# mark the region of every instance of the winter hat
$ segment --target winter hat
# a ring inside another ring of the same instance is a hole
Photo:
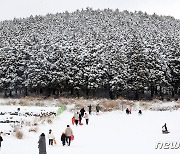
[[[69,125],[66,126],[69,127]]]
[[[44,132],[43,134],[42,132],[41,136],[45,136]]]

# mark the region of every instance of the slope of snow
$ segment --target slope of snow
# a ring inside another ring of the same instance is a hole
[[[25,135],[24,139],[20,140],[16,139],[11,136],[3,136],[4,140],[2,143],[1,154],[38,154],[38,143],[39,136],[43,131],[46,135],[47,149],[47,154],[57,154],[61,153],[66,154],[79,154],[83,153],[90,154],[107,154],[111,153],[116,154],[123,153],[130,154],[134,153],[143,154],[170,154],[179,154],[180,149],[155,149],[156,143],[159,142],[166,142],[164,141],[174,142],[179,141],[180,135],[180,120],[178,120],[180,113],[179,111],[175,111],[171,112],[167,111],[160,112],[156,111],[143,111],[143,115],[139,116],[134,110],[131,115],[127,115],[121,111],[117,111],[102,113],[98,115],[94,113],[90,117],[89,125],[85,125],[85,120],[83,119],[84,126],[75,126],[71,124],[71,119],[74,114],[69,111],[64,111],[60,116],[56,118],[53,124],[44,124],[39,127],[38,133],[28,133],[26,129],[27,128],[23,128]],[[60,140],[61,133],[65,130],[67,124],[69,124],[73,130],[75,138],[72,142],[70,147],[66,146],[63,147]],[[54,134],[56,138],[57,144],[53,146],[48,146],[47,134],[49,129],[52,129]],[[171,134],[161,134],[161,127],[166,121],[167,126]],[[38,107],[32,107],[32,110],[36,110]],[[0,130],[3,126],[0,123]]]

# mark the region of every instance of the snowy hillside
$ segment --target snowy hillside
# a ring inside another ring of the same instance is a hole
[[[180,114],[179,110],[170,112],[171,111],[143,111],[142,116],[138,115],[137,111],[132,111],[132,115],[126,115],[124,111],[101,112],[98,116],[94,111],[90,118],[89,125],[85,125],[85,121],[83,118],[84,125],[80,126],[75,126],[71,124],[71,119],[74,113],[70,111],[75,107],[71,105],[72,106],[67,106],[67,110],[66,110],[59,116],[54,119],[52,124],[44,123],[38,125],[38,132],[28,132],[28,127],[23,127],[22,130],[24,133],[24,139],[17,139],[11,135],[3,135],[3,139],[2,146],[0,153],[3,154],[38,154],[38,143],[39,135],[43,132],[46,134],[47,154],[57,154],[61,153],[66,154],[73,154],[84,153],[88,154],[97,153],[107,154],[111,153],[116,154],[123,153],[130,154],[134,153],[145,154],[179,154],[180,147],[176,149],[155,149],[158,143],[175,142],[179,143],[180,133],[180,122],[177,118]],[[67,124],[69,124],[73,130],[75,138],[72,142],[70,147],[67,146],[63,147],[60,140],[61,133],[65,130]],[[26,108],[26,110],[30,110],[32,112],[39,112],[43,109],[45,111],[52,111],[56,112],[58,108],[43,107],[22,107],[22,111]],[[52,129],[56,139],[57,144],[53,146],[49,146],[48,143],[47,136],[49,129]],[[16,110],[18,106],[0,106],[0,110],[5,112]],[[169,134],[162,134],[161,129],[165,122],[167,123],[167,127],[170,132]],[[4,125],[0,124],[0,130],[5,129]],[[33,117],[28,117],[28,121],[29,120],[33,121]]]
[[[180,61],[179,57],[180,43],[180,21],[169,16],[149,15],[140,11],[136,12],[123,11],[107,9],[101,10],[95,10],[88,8],[84,10],[78,10],[72,13],[66,12],[54,14],[48,14],[45,16],[31,16],[28,18],[17,19],[0,22],[0,89],[1,95],[8,97],[16,96],[39,95],[47,97],[52,96],[64,96],[68,95],[79,97],[84,96],[88,98],[91,97],[116,98],[120,96],[136,99],[142,98],[149,99],[156,97],[161,99],[166,98],[176,98],[179,96],[180,70]]]

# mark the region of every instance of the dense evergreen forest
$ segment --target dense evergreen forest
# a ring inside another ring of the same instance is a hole
[[[95,10],[88,8],[70,13],[66,12],[54,14],[48,14],[45,16],[31,16],[27,18],[8,20],[0,22],[0,88],[1,96],[11,97],[34,96],[56,96],[81,97],[92,98],[102,97],[114,99],[119,97],[123,97],[131,99],[151,99],[155,98],[164,99],[178,98],[180,95],[180,21],[170,16],[149,15],[146,13],[139,11],[132,12],[107,9],[101,10]]]

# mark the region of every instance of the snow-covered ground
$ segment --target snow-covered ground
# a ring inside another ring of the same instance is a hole
[[[43,131],[46,135],[47,149],[47,154],[60,154],[58,153],[67,154],[122,154],[120,153],[129,154],[136,154],[134,153],[143,154],[180,154],[180,148],[176,149],[155,149],[157,143],[160,142],[164,143],[167,142],[180,142],[180,121],[178,117],[180,117],[180,111],[143,111],[143,115],[139,116],[136,111],[132,111],[132,115],[126,115],[125,112],[120,111],[116,111],[101,113],[97,116],[94,112],[90,117],[89,125],[85,125],[85,120],[83,119],[84,125],[80,126],[75,126],[71,124],[71,119],[74,113],[70,112],[70,107],[68,107],[68,110],[64,111],[61,115],[55,118],[52,124],[45,123],[38,126],[38,132],[34,133],[32,132],[28,132],[26,127],[22,129],[25,135],[23,139],[16,139],[15,137],[7,135],[3,136],[4,141],[2,142],[2,146],[0,154],[38,154],[38,142],[39,136]],[[72,142],[70,147],[66,146],[63,147],[60,140],[60,136],[65,129],[67,124],[69,124],[73,130],[75,138]],[[56,138],[57,144],[53,146],[48,145],[47,135],[50,128],[53,132]],[[53,107],[54,108],[46,107],[43,108],[39,107],[26,107],[33,112],[37,112],[41,110],[50,111],[55,111],[59,108]],[[0,111],[17,110],[17,106],[0,106]],[[161,127],[166,121],[170,134],[161,134]],[[0,130],[3,130],[4,124],[0,124]],[[23,107],[22,111],[25,107]]]

